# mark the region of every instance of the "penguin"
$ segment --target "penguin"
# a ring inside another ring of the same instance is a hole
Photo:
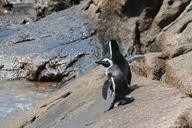
[[[126,77],[121,70],[116,64],[113,64],[112,60],[106,58],[102,60],[95,63],[103,65],[105,68],[106,66],[106,71],[107,79],[104,83],[102,91],[102,95],[105,100],[107,97],[107,92],[109,88],[112,92],[111,95],[113,99],[109,108],[107,111],[113,109],[116,103],[122,100],[125,104],[125,101],[127,101],[127,103],[133,101],[133,99],[127,98],[125,96],[130,93],[130,90],[128,86],[127,85],[127,79]]]
[[[108,89],[112,90],[110,91],[113,92],[112,83],[112,82],[109,76],[108,77],[109,71],[108,71],[113,65],[113,64],[112,60],[108,59],[109,58],[105,58],[99,61],[94,62],[105,67],[106,69],[105,73],[108,78],[106,79],[108,80],[105,80],[102,90],[102,95],[105,100],[107,99],[107,95]],[[139,60],[143,60],[144,59],[144,55],[142,55],[136,54],[138,55],[134,55],[128,58],[127,61],[129,64],[130,64],[135,61]],[[130,88],[130,92],[136,89],[137,87],[136,88],[131,86]]]
[[[110,59],[108,59],[106,58],[101,61],[95,62],[98,64],[100,64],[106,67],[106,71],[107,79],[104,84],[102,92],[104,100],[107,96],[107,91],[109,87],[112,91],[112,97],[113,99],[109,108],[107,111],[108,111],[114,108],[116,103],[119,102],[119,104],[126,104],[131,102],[135,100],[134,99],[133,97],[126,97],[131,91],[130,87],[129,89],[129,84],[130,86],[132,76],[131,71],[129,65],[127,61],[120,51],[117,41],[112,39],[109,43],[110,55]]]

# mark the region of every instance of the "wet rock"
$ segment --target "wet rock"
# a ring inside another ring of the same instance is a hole
[[[69,57],[65,59],[61,58],[57,58],[52,60],[47,63],[46,64],[42,70],[39,74],[38,79],[40,81],[59,81],[66,82],[76,76],[75,71],[75,69],[69,68],[82,57],[86,54],[79,54],[74,57]],[[62,80],[63,79],[64,77],[64,80]]]
[[[87,14],[82,10],[82,6],[74,6],[76,7],[52,14],[41,20],[35,23],[28,24],[21,26],[8,27],[3,29],[4,30],[8,29],[11,32],[2,37],[0,41],[0,55],[14,58],[16,65],[22,65],[16,72],[19,74],[18,70],[23,72],[22,75],[16,75],[12,78],[8,76],[8,79],[15,79],[26,78],[33,81],[62,81],[63,77],[67,77],[64,81],[74,78],[77,74],[83,74],[95,66],[94,61],[102,57],[102,46],[99,41],[97,37],[97,31],[89,22]],[[0,73],[3,78],[7,78],[3,71]],[[10,71],[15,73],[15,69],[12,67]],[[0,63],[4,64],[3,58]],[[3,70],[7,69],[6,68],[6,64]],[[8,71],[5,72],[8,73]]]
[[[3,67],[1,67],[0,72],[0,77],[10,79],[14,79],[26,77],[25,76],[27,72],[23,69],[23,64],[18,61],[21,58],[16,56],[11,56],[1,55],[0,58],[0,65],[3,65]]]
[[[37,54],[29,54],[31,55],[21,56],[0,56],[1,67],[0,70],[1,77],[8,79],[17,79],[26,78],[27,80],[34,81],[39,81],[54,82],[58,82],[62,81],[63,85],[66,81],[67,82],[73,78],[77,75],[77,69],[72,68],[73,64],[75,64],[79,59],[85,55],[86,54],[79,54],[73,57],[69,56],[63,57],[57,57],[49,60],[43,58]]]
[[[31,81],[37,81],[38,79],[39,74],[43,71],[41,70],[44,70],[45,66],[49,61],[50,60],[44,59],[41,57],[37,55],[31,55],[29,56],[28,56],[21,58],[20,63],[23,63],[24,64],[24,68],[27,72],[26,76],[24,77],[27,79]]]
[[[191,60],[192,52],[190,52],[184,55],[181,55],[178,57],[172,59],[167,62],[166,67],[165,82],[169,83],[171,85],[180,89],[186,93],[191,95],[192,89],[191,85],[192,85],[191,71],[192,65]]]
[[[171,88],[167,88],[167,85],[160,82],[154,81],[135,75],[133,75],[133,84],[137,84],[140,88],[137,89],[130,94],[130,95],[135,97],[136,100],[130,104],[120,106],[108,112],[104,112],[108,106],[108,102],[103,100],[101,94],[101,90],[104,80],[104,74],[105,68],[98,67],[86,75],[70,83],[70,86],[66,86],[57,92],[52,95],[46,100],[43,101],[35,107],[31,111],[20,113],[16,119],[3,126],[9,128],[18,128],[22,126],[28,128],[39,127],[43,128],[48,127],[54,128],[63,127],[83,128],[86,127],[93,128],[108,127],[115,128],[119,127],[124,128],[159,127],[167,128],[170,127],[174,127],[189,126],[191,118],[191,113],[190,109],[188,109],[192,107],[192,99],[183,94],[177,90]]]

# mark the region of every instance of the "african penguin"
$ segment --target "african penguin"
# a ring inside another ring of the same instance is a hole
[[[112,82],[109,76],[108,75],[108,70],[112,67],[113,63],[112,60],[108,59],[109,58],[105,58],[99,61],[94,62],[98,64],[99,64],[105,67],[106,69],[105,73],[108,78],[106,79],[108,80],[105,80],[102,90],[102,95],[105,100],[107,99],[107,95],[108,89],[112,90],[110,91],[113,92],[112,83]],[[134,55],[128,58],[127,60],[129,64],[137,60],[141,60],[144,59],[144,55],[142,55],[136,54],[138,55]],[[134,90],[136,88],[131,86],[130,88],[130,92]]]
[[[134,100],[133,98],[126,98],[126,94],[127,96],[130,92],[130,90],[128,86],[127,85],[127,79],[126,77],[121,70],[116,64],[113,64],[112,60],[106,58],[102,60],[95,63],[103,65],[105,68],[106,66],[106,71],[107,79],[104,83],[102,91],[103,98],[106,99],[107,97],[107,90],[110,89],[112,93],[111,95],[112,95],[113,100],[108,110],[107,111],[111,110],[115,105],[117,102],[122,101],[125,103],[126,100],[128,103]]]
[[[130,85],[131,81],[131,77],[132,77],[130,69],[128,63],[122,54],[119,49],[118,43],[114,40],[112,40],[109,42],[110,54],[110,58],[112,59],[106,59],[106,58],[101,61],[95,62],[98,64],[100,64],[106,67],[107,68],[106,71],[107,79],[104,84],[102,92],[104,100],[107,96],[107,91],[106,91],[110,86],[110,88],[112,91],[112,97],[113,99],[109,108],[107,111],[108,111],[114,108],[115,104],[120,101],[123,101],[123,104],[129,103],[133,101],[134,99],[133,97],[129,98],[126,97],[130,92],[128,85]]]

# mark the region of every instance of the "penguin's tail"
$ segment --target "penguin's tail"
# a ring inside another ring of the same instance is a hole
[[[128,58],[127,60],[129,64],[137,60],[142,60],[146,57],[143,55],[142,55],[136,54],[138,55],[134,55]]]

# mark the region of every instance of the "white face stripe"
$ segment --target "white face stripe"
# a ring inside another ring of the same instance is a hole
[[[114,65],[113,64],[112,60],[108,59],[109,58],[105,58],[101,61],[108,61],[110,64],[110,66],[106,68],[105,75],[108,76],[108,72],[109,68],[110,68]]]
[[[110,57],[111,59],[112,57],[112,52],[111,41],[109,43]]]
[[[106,61],[110,63],[110,68],[113,64],[112,60],[108,59],[109,58],[105,58],[101,61]]]

